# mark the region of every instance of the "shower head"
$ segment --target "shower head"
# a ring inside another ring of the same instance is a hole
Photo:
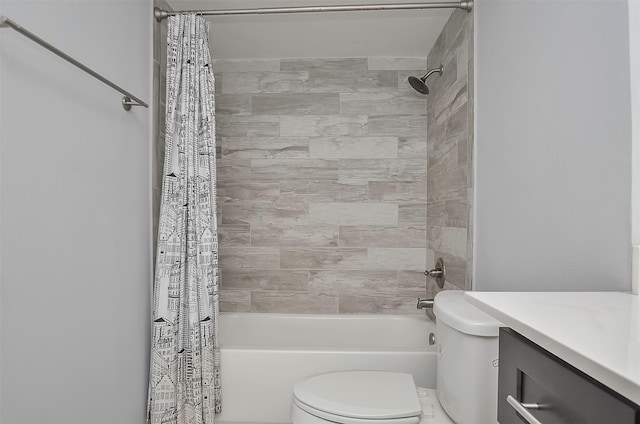
[[[426,84],[426,81],[433,73],[438,72],[441,76],[443,72],[443,65],[440,65],[440,67],[435,69],[430,70],[427,74],[420,78],[413,76],[409,76],[408,81],[413,89],[422,94],[429,94],[429,89]]]

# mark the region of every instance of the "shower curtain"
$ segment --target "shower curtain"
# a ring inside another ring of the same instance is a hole
[[[161,204],[153,298],[152,348],[147,421],[152,424],[211,424],[214,420],[214,412],[220,412],[220,356],[218,340],[218,251],[216,209],[216,170],[214,80],[208,44],[208,26],[202,17],[190,14],[169,17],[168,32],[165,150]]]

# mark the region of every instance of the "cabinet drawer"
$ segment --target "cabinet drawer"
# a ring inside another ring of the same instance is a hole
[[[506,401],[509,394],[520,403],[541,405],[539,409],[527,409],[541,424],[561,424],[565,423],[578,424],[640,424],[640,407],[519,334],[509,328],[501,328],[499,338],[499,376],[498,399],[498,420],[500,424],[520,424],[528,422],[517,413],[514,407]]]

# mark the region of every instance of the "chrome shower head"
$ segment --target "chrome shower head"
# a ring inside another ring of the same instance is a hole
[[[424,94],[429,94],[429,89],[426,84],[426,81],[433,73],[438,72],[441,76],[443,72],[443,65],[440,65],[440,67],[435,69],[430,70],[427,74],[420,78],[413,76],[408,77],[408,81],[412,88],[419,93]]]

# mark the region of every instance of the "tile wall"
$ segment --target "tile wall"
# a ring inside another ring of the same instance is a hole
[[[439,290],[431,280],[425,282],[424,269],[432,268],[438,256],[445,257],[449,277],[444,289],[470,288],[471,244],[469,219],[471,208],[472,95],[472,15],[456,10],[428,56],[429,69],[444,64],[444,75],[429,78],[430,96],[417,95],[405,82],[409,75],[423,76],[427,67],[426,58],[380,58],[215,60],[218,161],[218,214],[222,284],[221,311],[316,313],[421,313],[414,308],[417,296],[434,295]],[[154,81],[157,110],[153,176],[154,241],[156,237],[164,150],[164,112],[166,45],[166,21],[155,25]],[[157,7],[170,8],[164,0],[154,0]]]
[[[217,137],[221,150],[218,162],[218,185],[220,253],[222,280],[221,311],[319,313],[416,313],[416,298],[425,294],[426,238],[427,166],[427,108],[426,97],[413,92],[406,82],[407,76],[424,74],[426,58],[341,58],[337,59],[290,59],[284,60],[214,61],[216,76]]]
[[[429,54],[427,60],[429,70],[444,65],[443,76],[434,75],[427,81],[430,91],[427,112],[428,141],[427,238],[428,258],[443,257],[446,265],[447,284],[444,289],[471,289],[472,236],[471,217],[473,186],[472,176],[473,120],[473,14],[457,9],[451,16]],[[433,280],[428,280],[428,293],[435,295],[438,289]]]

